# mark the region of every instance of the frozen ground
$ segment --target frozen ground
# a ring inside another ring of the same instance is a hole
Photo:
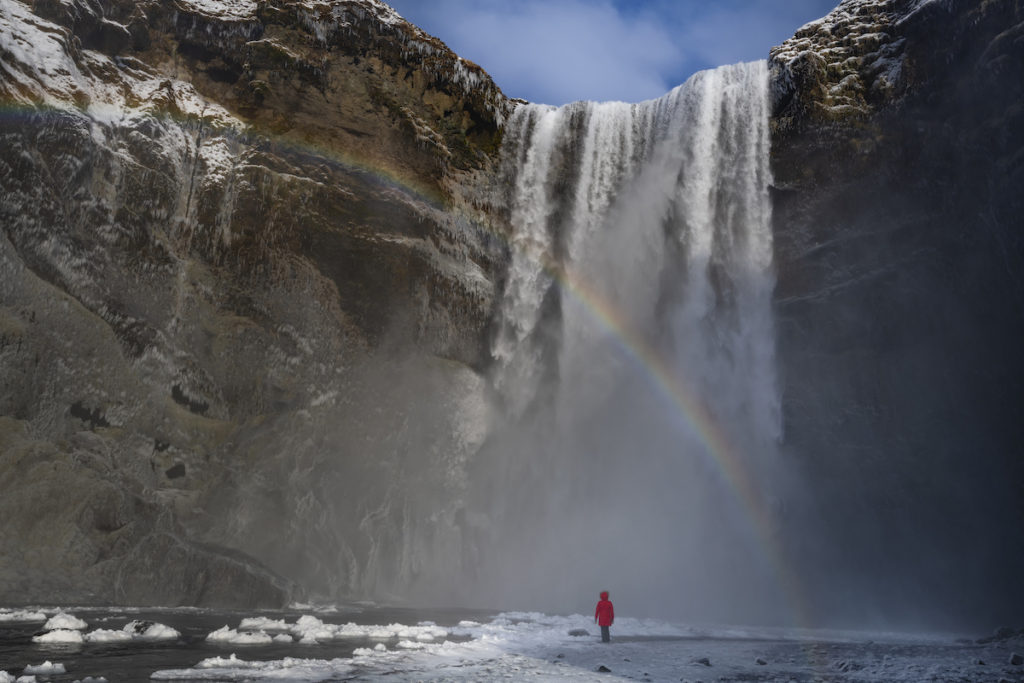
[[[941,636],[758,629],[703,628],[621,617],[612,628],[613,643],[600,644],[593,621],[583,616],[552,616],[534,613],[481,613],[373,608],[298,609],[254,615],[196,610],[0,610],[0,682],[164,680],[169,681],[292,681],[405,680],[410,681],[579,680],[823,682],[872,683],[934,681],[1024,681],[1024,666],[1013,664],[1015,653],[1024,654],[1024,635],[1007,631],[984,642]]]

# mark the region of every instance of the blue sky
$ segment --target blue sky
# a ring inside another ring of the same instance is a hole
[[[461,56],[483,66],[507,95],[552,105],[581,99],[638,101],[659,96],[686,80],[695,71],[725,64],[767,58],[769,48],[789,38],[797,28],[828,13],[840,0],[386,0],[405,18],[440,39]]]

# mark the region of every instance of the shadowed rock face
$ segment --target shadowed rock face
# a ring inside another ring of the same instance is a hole
[[[3,4],[0,142],[0,464],[0,602],[35,601],[279,606],[297,587],[274,572],[324,595],[379,593],[415,579],[413,537],[423,539],[456,510],[462,482],[451,473],[474,448],[481,395],[493,294],[504,255],[485,183],[508,104],[488,76],[375,1],[220,3],[43,0]],[[451,502],[430,520],[415,495],[399,494],[419,477]]]
[[[1024,379],[1024,298],[1022,221],[1024,176],[1024,17],[1019,1],[970,2],[843,1],[831,15],[804,28],[772,53],[774,86],[773,151],[780,372],[784,386],[786,447],[818,495],[806,508],[788,510],[792,519],[820,519],[820,526],[792,549],[801,564],[819,567],[827,580],[804,577],[822,611],[865,617],[914,618],[930,607],[950,621],[969,616],[986,623],[1018,615],[1024,602],[1019,580],[1024,554],[1017,531],[1024,520],[1022,450],[1024,426],[1020,388]],[[874,598],[849,600],[868,585]]]

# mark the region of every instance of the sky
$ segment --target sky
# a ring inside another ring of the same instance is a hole
[[[540,103],[558,105],[577,100],[619,100],[633,102],[659,97],[686,80],[693,72],[721,65],[766,58],[770,48],[790,37],[799,27],[828,13],[840,0],[387,0],[403,17],[445,42],[457,54],[484,67],[506,95]]]

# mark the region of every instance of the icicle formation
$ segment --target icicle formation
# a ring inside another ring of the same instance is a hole
[[[772,288],[768,145],[768,78],[764,61],[701,72],[662,98],[638,104],[578,103],[559,108],[525,104],[517,109],[508,125],[506,154],[515,167],[510,217],[514,228],[512,262],[501,309],[502,322],[492,350],[499,363],[495,382],[513,415],[520,415],[546,378],[557,375],[563,400],[576,401],[572,388],[580,373],[594,374],[592,351],[608,331],[602,315],[624,316],[627,327],[664,352],[681,380],[707,402],[719,419],[768,444],[779,436],[770,297]],[[558,326],[557,369],[539,367],[552,334],[544,325]],[[562,280],[559,320],[551,321],[544,304],[556,279]]]
[[[702,72],[662,98],[638,104],[578,103],[559,108],[523,104],[510,118],[505,137],[512,239],[511,261],[492,350],[497,362],[493,380],[507,419],[475,464],[473,490],[481,492],[469,508],[481,541],[479,569],[487,595],[550,609],[586,581],[631,583],[639,573],[645,576],[650,610],[661,610],[665,592],[679,593],[691,608],[706,599],[710,615],[723,601],[758,600],[755,591],[771,592],[761,539],[751,536],[750,511],[764,502],[741,500],[733,477],[737,462],[758,485],[758,495],[771,495],[773,448],[781,430],[774,367],[768,147],[768,73],[764,61]],[[691,594],[682,596],[677,584],[683,579]],[[719,452],[728,441],[729,458]]]

